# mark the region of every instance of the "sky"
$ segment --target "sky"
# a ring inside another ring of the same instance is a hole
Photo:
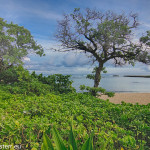
[[[57,40],[54,36],[56,32],[57,28],[57,22],[63,18],[63,13],[69,14],[73,12],[74,8],[80,8],[84,10],[86,8],[96,9],[104,12],[108,10],[111,10],[117,13],[123,12],[128,13],[132,12],[138,14],[139,18],[140,27],[136,31],[137,36],[140,36],[148,30],[150,30],[150,0],[0,0],[0,17],[3,18],[9,22],[13,21],[12,22],[21,26],[23,26],[30,31],[37,43],[42,45],[45,51],[46,56],[42,57],[35,55],[31,55],[27,56],[24,60],[25,66],[28,70],[33,71],[35,70],[37,73],[50,74],[58,73],[67,74],[86,74],[91,72],[93,67],[89,61],[89,59],[83,54],[68,52],[65,53],[55,52],[51,49],[57,48],[59,44]],[[113,74],[150,74],[150,66],[145,65],[138,62],[134,67],[127,65],[123,67],[116,67],[110,62],[105,65],[107,72]]]

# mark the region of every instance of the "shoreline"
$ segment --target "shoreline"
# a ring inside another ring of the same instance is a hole
[[[98,98],[105,100],[109,99],[110,102],[117,104],[121,104],[121,101],[123,101],[127,103],[131,103],[134,104],[139,103],[141,105],[148,105],[146,104],[150,103],[150,93],[122,93],[118,92],[120,93],[115,93],[115,96],[113,97],[109,97],[105,95],[98,96]]]

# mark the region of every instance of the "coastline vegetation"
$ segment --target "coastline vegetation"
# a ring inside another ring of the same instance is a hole
[[[20,66],[18,68],[14,66],[14,70],[9,75],[7,71],[7,78],[2,78],[0,86],[0,143],[11,145],[20,144],[23,150],[40,150],[43,142],[43,133],[46,134],[49,139],[51,139],[53,147],[56,147],[55,141],[53,135],[53,126],[55,126],[63,140],[65,147],[69,148],[68,142],[70,127],[72,125],[74,135],[78,149],[81,149],[82,145],[87,141],[92,132],[94,132],[93,139],[93,149],[117,149],[115,150],[124,149],[130,149],[135,150],[139,149],[144,150],[149,150],[150,128],[150,110],[150,104],[146,105],[135,105],[122,102],[122,104],[114,104],[109,102],[109,100],[105,101],[95,97],[87,93],[76,93],[71,85],[72,81],[69,80],[69,76],[58,75],[54,75],[46,77],[33,73],[31,74]],[[16,77],[16,81],[14,83],[14,73]]]

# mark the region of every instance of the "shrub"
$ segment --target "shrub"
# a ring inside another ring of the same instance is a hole
[[[11,84],[11,86],[7,85],[5,85],[5,87],[4,88],[8,90],[12,93],[19,94],[34,94],[38,95],[42,94],[46,94],[49,92],[54,92],[58,94],[60,93],[64,93],[75,92],[75,88],[72,87],[72,82],[74,82],[69,79],[70,77],[70,75],[65,75],[59,74],[49,75],[48,77],[41,75],[43,74],[37,75],[36,75],[34,71],[31,75],[28,70],[25,69],[21,66],[17,66],[19,67],[13,67],[7,70],[3,71],[0,75],[0,77],[1,83],[5,84]]]
[[[59,150],[67,150],[67,148],[66,148],[64,143],[63,142],[63,141],[56,128],[54,126],[52,130],[53,136],[53,138],[55,143],[55,147]],[[51,141],[49,137],[44,133],[43,138],[43,142],[41,150],[54,150],[54,148]],[[71,150],[78,150],[74,135],[72,130],[72,126],[69,133],[69,140],[68,149]],[[83,145],[81,149],[84,150],[93,150],[93,134],[91,134],[91,135]]]
[[[99,99],[87,94],[77,93],[72,93],[56,95],[51,93],[44,95],[37,96],[35,95],[11,94],[8,92],[0,85],[0,143],[17,144],[21,144],[22,150],[30,150],[33,148],[41,149],[43,132],[47,134],[50,139],[53,139],[53,133],[50,128],[51,126],[55,126],[62,138],[64,143],[65,147],[68,147],[69,136],[68,132],[70,129],[70,120],[72,117],[74,135],[78,150],[84,144],[89,137],[92,130],[94,131],[93,146],[94,149],[108,149],[117,150],[122,148],[136,150],[136,149],[147,150],[149,149],[149,140],[150,136],[149,131],[150,127],[149,124],[150,120],[149,117],[149,113],[150,105],[133,105],[124,103],[122,104],[113,104],[108,101],[106,101]]]
[[[80,90],[83,91],[88,91],[89,94],[93,95],[93,92],[96,93],[96,96],[105,95],[107,95],[109,97],[113,97],[114,95],[114,93],[112,92],[107,92],[104,88],[100,87],[95,88],[97,87],[91,87],[83,85],[80,85]]]
[[[18,81],[18,76],[17,72],[16,67],[12,67],[6,70],[2,70],[4,71],[0,72],[0,83],[5,83],[6,84],[16,82]]]
[[[72,87],[72,84],[74,82],[69,79],[71,76],[72,75],[67,75],[57,74],[46,76],[48,77],[41,75],[43,74],[37,75],[36,75],[34,71],[31,75],[33,77],[37,79],[38,79],[38,81],[42,82],[42,83],[50,85],[51,87],[55,92],[62,93],[75,92],[75,88]]]

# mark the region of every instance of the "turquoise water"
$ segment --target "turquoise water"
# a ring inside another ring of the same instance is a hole
[[[100,86],[104,88],[108,91],[117,92],[129,92],[146,93],[150,93],[150,78],[131,77],[115,76],[115,77],[112,75],[103,75],[100,84]],[[71,79],[74,81],[73,86],[74,87],[75,87],[78,92],[80,91],[79,86],[85,84],[83,85],[89,86],[93,86],[93,80],[87,79],[86,80],[86,75],[72,75]]]

